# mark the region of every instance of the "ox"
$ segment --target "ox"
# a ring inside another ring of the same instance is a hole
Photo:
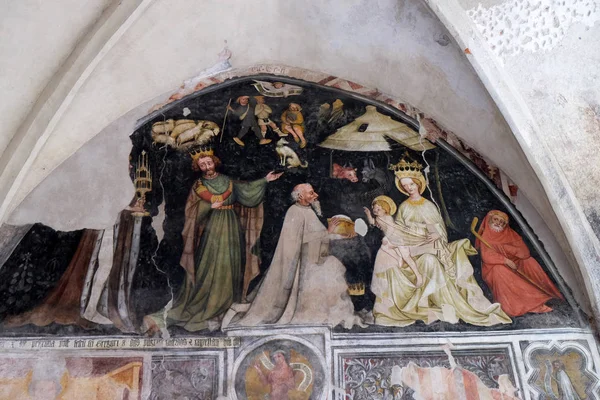
[[[357,176],[356,169],[351,166],[348,167],[344,166],[343,167],[336,163],[333,163],[332,177],[338,179],[346,179],[354,183],[358,182],[358,178]]]

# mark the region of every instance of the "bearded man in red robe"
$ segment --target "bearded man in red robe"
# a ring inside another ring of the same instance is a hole
[[[480,250],[482,261],[482,277],[493,293],[494,301],[500,303],[503,310],[510,316],[519,316],[529,313],[543,313],[553,311],[545,303],[553,298],[564,300],[562,295],[535,259],[531,257],[528,247],[520,236],[508,226],[509,219],[506,213],[496,210],[491,210],[485,217],[478,232],[484,242],[476,239],[476,247]]]

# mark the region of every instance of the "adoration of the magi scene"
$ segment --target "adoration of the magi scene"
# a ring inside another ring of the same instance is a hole
[[[273,75],[257,75],[232,79],[171,98],[142,119],[123,146],[132,146],[129,161],[123,160],[136,193],[115,218],[113,227],[65,232],[41,224],[8,227],[11,239],[2,240],[0,278],[1,348],[0,399],[316,399],[385,400],[398,399],[598,399],[597,349],[586,319],[535,234],[510,201],[518,187],[499,184],[500,173],[473,150],[449,145],[441,134],[433,137],[423,134],[424,115],[350,90]]]

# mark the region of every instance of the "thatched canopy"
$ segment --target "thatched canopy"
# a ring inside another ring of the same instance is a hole
[[[405,124],[394,120],[390,117],[382,114],[378,112],[375,106],[366,106],[366,112],[352,122],[340,128],[319,145],[321,147],[338,150],[353,151],[391,151],[387,138],[391,139],[413,150],[420,151],[431,149],[436,147],[426,139],[420,137],[419,133],[413,130]]]

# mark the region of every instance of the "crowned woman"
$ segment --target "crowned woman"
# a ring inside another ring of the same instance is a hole
[[[489,326],[501,323],[511,323],[511,319],[503,312],[499,304],[490,302],[484,295],[473,276],[473,269],[467,256],[478,254],[467,238],[449,243],[445,225],[438,209],[435,204],[421,196],[427,186],[425,178],[419,170],[423,167],[416,161],[410,163],[404,160],[393,166],[396,185],[399,191],[409,197],[399,207],[394,219],[397,226],[394,231],[398,241],[408,248],[422,279],[417,276],[405,261],[399,262],[398,258],[383,249],[378,252],[375,263],[371,289],[377,297],[373,311],[376,324],[391,326],[408,326],[419,320],[428,324],[440,320],[451,323],[462,321],[479,326]],[[383,210],[391,213],[396,208],[384,202],[380,205]]]
[[[250,250],[256,243],[261,231],[263,218],[262,203],[266,190],[267,183],[277,179],[282,175],[269,172],[264,178],[250,182],[237,182],[217,171],[221,164],[219,158],[214,155],[212,150],[192,153],[192,169],[202,171],[202,177],[196,181],[191,190],[185,206],[185,224],[182,232],[184,248],[180,263],[186,272],[185,281],[165,319],[163,311],[145,317],[146,330],[152,334],[167,325],[178,325],[189,331],[208,329],[214,330],[220,328],[221,315],[226,312],[232,303],[242,301],[249,283],[258,273],[258,264]]]

